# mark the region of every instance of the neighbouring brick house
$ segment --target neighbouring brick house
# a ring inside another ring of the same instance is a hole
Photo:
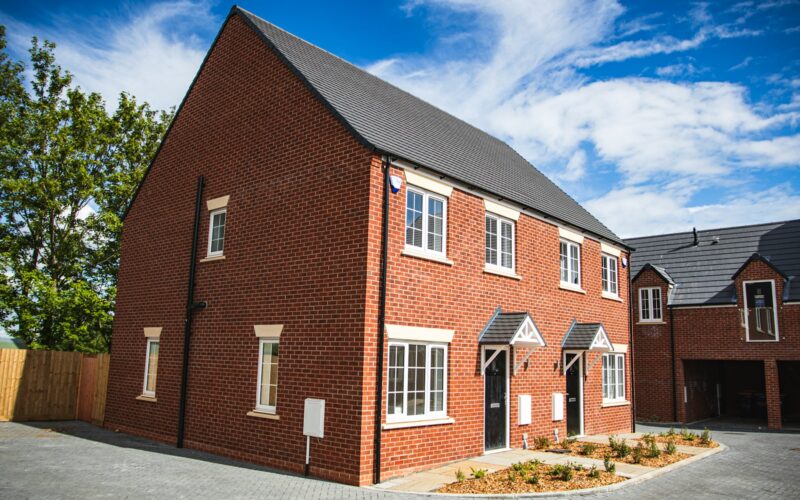
[[[630,378],[627,245],[504,143],[344,61],[236,7],[223,25],[125,217],[106,418],[108,427],[276,467],[300,472],[305,462],[304,399],[325,399],[325,437],[312,442],[310,474],[348,483],[363,484],[497,449],[522,446],[524,437],[628,431],[632,425]],[[194,269],[194,293],[187,298],[190,269]],[[199,255],[192,259],[193,240],[199,241]],[[181,421],[182,386],[187,390]]]
[[[761,420],[771,428],[800,424],[800,279],[800,220],[784,222],[636,238],[626,240],[634,249],[631,266],[633,299],[636,412],[639,419],[684,422],[691,422],[717,416]]]

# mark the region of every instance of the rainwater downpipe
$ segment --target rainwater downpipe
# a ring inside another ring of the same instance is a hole
[[[671,353],[671,365],[672,381],[673,411],[673,422],[678,422],[677,397],[676,372],[676,358],[674,324],[673,308],[668,303],[667,305],[669,311],[670,331]]]
[[[385,324],[386,308],[388,252],[389,218],[390,171],[391,159],[387,154],[384,158],[383,170],[384,168],[381,249],[378,320],[377,351],[376,388],[375,420],[374,425],[374,457],[373,462],[374,484],[379,484],[381,480],[381,463],[382,411],[383,407],[382,396],[384,361]]]

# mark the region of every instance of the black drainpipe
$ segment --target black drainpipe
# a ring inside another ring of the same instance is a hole
[[[178,418],[176,448],[183,448],[188,375],[189,369],[190,340],[192,327],[193,310],[206,307],[206,302],[194,303],[194,293],[197,251],[202,200],[202,195],[204,184],[204,179],[201,175],[197,181],[196,201],[189,273],[188,294],[186,306],[185,328],[183,346],[183,357],[180,392],[180,398]]]
[[[381,427],[382,421],[382,392],[384,361],[384,351],[386,298],[388,256],[389,203],[390,183],[390,170],[391,158],[387,155],[385,159],[384,168],[383,200],[382,219],[381,252],[378,323],[376,390],[375,420],[374,429],[374,484],[379,484],[381,480],[381,443],[382,431]]]
[[[636,407],[635,384],[635,359],[634,336],[633,331],[634,327],[633,314],[634,316],[633,288],[633,284],[630,278],[630,263],[628,269],[629,284],[628,289],[629,319],[629,348],[631,363],[631,405],[632,427],[632,432],[636,432]]]
[[[676,370],[675,366],[676,362],[674,327],[673,309],[668,303],[667,305],[669,310],[670,330],[671,352],[671,364],[673,403],[673,423],[678,421],[677,413],[678,397],[676,382]]]

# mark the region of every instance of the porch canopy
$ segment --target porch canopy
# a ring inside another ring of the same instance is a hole
[[[575,362],[585,356],[588,362],[588,353],[598,353],[590,364],[586,367],[585,374],[591,369],[598,360],[602,358],[602,353],[614,351],[614,347],[602,323],[579,323],[575,319],[566,333],[562,342],[562,350],[577,353],[568,364],[564,364],[564,374]]]
[[[514,312],[504,313],[499,307],[479,335],[479,343],[484,351],[487,346],[511,346],[513,350],[513,373],[515,374],[536,349],[547,346],[536,324],[527,312]],[[481,373],[492,362],[500,350],[495,350],[494,354],[488,358],[482,355]]]

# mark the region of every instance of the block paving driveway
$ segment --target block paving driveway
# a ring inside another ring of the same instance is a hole
[[[375,499],[436,498],[347,486],[288,474],[191,450],[181,450],[140,438],[97,428],[81,422],[59,422],[28,424],[2,422],[0,426],[0,498],[222,498]],[[800,498],[800,433],[778,433],[737,430],[715,430],[714,438],[726,444],[730,449],[691,465],[644,482],[606,493],[588,495],[581,498],[649,499],[724,498]],[[659,431],[664,429],[637,426],[638,431]]]

